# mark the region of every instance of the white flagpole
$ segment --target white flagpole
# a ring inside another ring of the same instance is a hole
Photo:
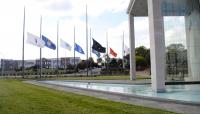
[[[90,27],[90,57],[92,57],[92,53],[91,52],[92,52],[91,41],[92,38],[91,33],[91,29]]]
[[[91,50],[92,52],[91,41],[92,38],[91,33],[91,27],[90,29],[90,59],[92,59],[92,55]],[[90,62],[90,66],[91,74],[92,76],[92,69],[91,68],[92,64]]]
[[[66,50],[65,52],[65,58],[64,59],[65,63],[65,67],[64,65],[65,69],[64,67],[65,75],[67,70],[66,59]]]
[[[57,22],[57,78],[59,74],[59,49],[58,51],[59,44],[59,40],[58,42],[59,36],[59,19]]]
[[[25,70],[24,65],[24,46],[25,32],[25,12],[26,14],[25,9],[25,5],[24,7],[24,11],[23,24],[23,40],[22,53],[22,76],[24,79],[25,75],[24,68]]]
[[[76,70],[75,57],[75,25],[74,28],[74,49],[73,47],[74,51],[74,76],[76,76]]]
[[[108,72],[108,65],[109,67],[108,62],[108,31],[106,31],[106,43],[107,49],[107,53],[106,60],[107,58],[106,62],[107,64],[106,63],[107,67],[107,74]]]
[[[122,43],[122,59],[123,69],[125,69],[124,58],[124,54],[125,56],[124,51],[124,32],[123,30]]]
[[[86,5],[86,60],[87,66],[86,64],[87,68],[87,77],[88,75],[88,22],[87,9],[87,3]]]
[[[40,46],[40,79],[42,76],[42,48]],[[42,15],[40,18],[40,37],[42,40]]]

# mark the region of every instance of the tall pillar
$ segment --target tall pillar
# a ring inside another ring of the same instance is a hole
[[[190,13],[186,13],[185,17],[186,35],[187,46],[188,64],[188,72],[189,78],[185,79],[187,80],[192,81],[200,81],[200,52],[199,54],[200,46],[200,12],[200,7],[199,0],[195,0],[191,1],[192,0],[187,0],[187,2],[188,12]]]
[[[133,17],[130,13],[129,15],[129,35],[130,49],[130,80],[136,80],[136,69],[135,66],[136,68],[135,57],[135,41],[134,26],[134,15]]]
[[[153,91],[160,92],[166,91],[165,90],[165,66],[166,62],[165,57],[165,48],[164,29],[164,22],[161,10],[161,0],[147,0],[148,2],[148,9],[149,21],[150,39],[150,44],[151,62],[151,84]]]

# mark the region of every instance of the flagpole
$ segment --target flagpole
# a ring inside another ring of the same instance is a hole
[[[66,50],[65,52],[65,59],[64,57],[65,63],[65,67],[64,65],[65,69],[64,67],[65,75],[67,71],[66,58]]]
[[[125,69],[124,58],[124,32],[123,30],[122,43],[122,59],[123,69]]]
[[[42,76],[42,48],[40,46],[40,79]],[[40,18],[40,37],[42,40],[42,15]]]
[[[86,59],[87,73],[87,77],[88,75],[88,23],[87,10],[87,3],[86,5]]]
[[[59,35],[59,19],[57,22],[57,76],[58,78],[59,70],[59,58],[58,60],[59,56],[59,51],[58,49],[59,45],[58,47],[59,43],[58,45],[59,41],[58,43]]]
[[[75,58],[75,25],[74,27],[74,76],[76,76],[76,71]]]
[[[25,5],[24,7],[24,11],[23,24],[23,40],[22,53],[22,77],[24,78],[25,77],[24,74],[25,74],[24,67],[24,46],[25,32],[25,12],[26,14],[25,9]]]
[[[91,34],[91,27],[90,29],[90,59],[92,59],[92,58],[91,49],[92,51],[91,42],[92,37]],[[92,71],[91,67],[92,65],[90,61],[90,65],[91,75],[92,77]]]
[[[107,50],[107,54],[106,59],[107,59],[106,61],[107,65],[106,63],[107,67],[107,74],[108,72],[108,31],[106,31],[106,42]]]

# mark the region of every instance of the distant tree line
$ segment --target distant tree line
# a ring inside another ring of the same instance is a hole
[[[135,50],[136,58],[135,56],[136,62],[136,70],[143,70],[150,67],[150,49],[143,46],[139,46],[141,47],[137,47]],[[127,67],[129,70],[130,64],[130,54],[128,54],[125,56],[124,57],[126,69]]]

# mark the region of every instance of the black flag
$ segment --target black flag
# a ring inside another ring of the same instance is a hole
[[[93,49],[101,53],[105,53],[106,52],[106,48],[101,46],[101,44],[100,44],[95,40],[93,38],[93,44],[92,49]]]

